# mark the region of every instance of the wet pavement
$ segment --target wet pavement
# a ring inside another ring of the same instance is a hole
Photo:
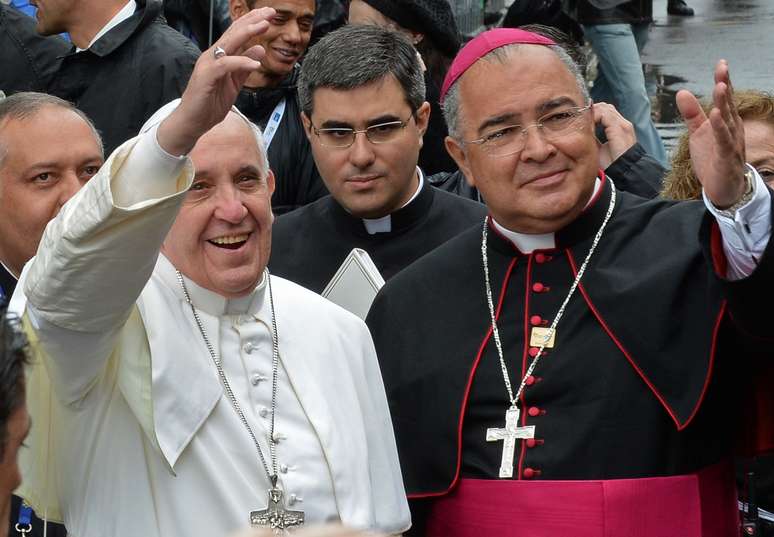
[[[736,88],[761,89],[774,92],[774,0],[686,0],[696,13],[692,18],[666,15],[666,0],[654,0],[653,10],[655,21],[642,57],[649,91],[653,99],[653,115],[667,147],[671,146],[680,129],[675,123],[681,121],[673,99],[677,90],[685,88],[703,98],[711,92],[714,66],[718,59],[723,58],[729,61],[733,83]]]

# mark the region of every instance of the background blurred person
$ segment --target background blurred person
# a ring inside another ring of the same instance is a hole
[[[4,537],[9,534],[8,528],[13,526],[11,504],[11,493],[22,483],[17,457],[19,449],[30,429],[30,421],[25,402],[25,389],[24,368],[27,362],[26,341],[17,318],[8,315],[6,301],[1,301],[0,306],[0,537]]]
[[[0,73],[0,90],[7,95],[21,91],[44,91],[58,66],[60,59],[69,49],[70,45],[58,36],[41,37],[35,30],[36,25],[34,19],[17,9],[0,1]]]
[[[456,170],[457,166],[445,149],[444,140],[448,133],[439,104],[440,89],[450,64],[461,44],[461,40],[455,18],[447,0],[352,0],[350,5],[349,20],[350,24],[372,24],[400,31],[408,36],[421,56],[426,68],[425,80],[426,84],[426,100],[432,105],[428,128],[424,136],[424,144],[420,153],[419,166],[429,175],[444,171],[450,172]]]
[[[199,52],[191,42],[164,22],[162,0],[32,0],[36,6],[37,30],[41,35],[54,35],[67,31],[73,43],[70,53],[65,56],[46,91],[74,104],[90,117],[103,137],[106,153],[110,152],[126,140],[135,136],[145,121],[161,106],[180,96],[188,80]]]
[[[272,208],[276,214],[281,214],[315,201],[328,193],[318,172],[301,121],[296,92],[299,71],[298,62],[306,51],[310,41],[315,15],[315,0],[229,0],[231,18],[235,21],[253,8],[272,7],[278,12],[272,19],[268,31],[254,39],[253,44],[262,45],[266,51],[266,55],[257,71],[249,76],[236,101],[237,108],[263,130],[264,142],[267,146],[269,164],[275,176],[276,187],[272,199]]]
[[[583,26],[584,33],[598,58],[598,73],[591,90],[591,96],[595,102],[605,102],[615,105],[624,117],[633,123],[638,141],[650,155],[657,159],[663,166],[667,166],[667,158],[663,143],[652,120],[650,99],[646,90],[640,54],[647,42],[649,28],[652,21],[652,0],[631,0],[607,9],[597,8],[593,0],[579,0],[577,4],[577,19]]]

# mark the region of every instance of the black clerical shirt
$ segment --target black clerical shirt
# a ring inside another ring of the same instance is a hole
[[[277,218],[272,229],[272,250],[269,267],[273,274],[283,277],[319,293],[324,289],[353,248],[366,250],[386,281],[414,261],[463,231],[482,221],[486,213],[486,206],[437,189],[425,183],[417,196],[406,206],[391,214],[391,231],[369,235],[361,219],[349,214],[331,195]]]

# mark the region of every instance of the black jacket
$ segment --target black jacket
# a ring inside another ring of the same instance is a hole
[[[76,53],[74,48],[63,58],[61,66],[49,89],[50,93],[72,102],[92,119],[103,137],[106,154],[110,152],[123,142],[137,135],[141,126],[160,107],[181,95],[188,81],[199,52],[189,40],[165,24],[162,14],[162,0],[137,0],[138,10],[128,19],[109,31],[86,51]]]
[[[272,88],[243,89],[235,103],[238,109],[257,125],[264,129],[277,104],[284,98],[286,102],[285,111],[272,142],[268,149],[268,156],[270,167],[274,173],[276,186],[272,199],[272,206],[275,214],[282,214],[312,202],[328,194],[327,190],[316,168],[310,146],[301,121],[300,110],[296,96],[296,87],[299,71],[297,67],[278,87]]]
[[[60,57],[67,53],[69,45],[58,36],[44,37],[37,34],[35,20],[18,10],[0,2],[0,89],[8,95],[23,91],[45,91],[48,84],[60,61]]]
[[[164,0],[164,15],[170,26],[190,38],[202,50],[209,48],[210,26],[210,0]],[[212,0],[213,19],[212,24],[212,42],[217,41],[230,24],[228,0]]]
[[[620,4],[614,8],[606,9],[599,9],[595,7],[587,0],[578,0],[577,7],[577,18],[580,23],[588,25],[623,23],[631,24],[648,23],[652,22],[652,0],[633,0]]]

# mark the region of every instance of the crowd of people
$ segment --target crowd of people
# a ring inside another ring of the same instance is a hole
[[[768,532],[755,507],[774,507],[774,406],[771,332],[765,309],[774,287],[774,262],[770,244],[774,180],[774,96],[761,90],[734,90],[730,65],[719,59],[704,103],[684,89],[676,97],[687,130],[670,161],[654,127],[639,58],[653,2],[579,0],[576,10],[487,30],[464,43],[447,0],[355,0],[331,3],[321,23],[315,0],[221,0],[214,3],[148,0],[34,0],[35,19],[0,0],[0,348],[0,535],[199,537],[293,533],[311,536],[406,535],[431,537],[601,535],[728,537]],[[322,296],[330,285],[355,285],[340,274],[355,252],[366,254],[384,283],[363,319]],[[578,41],[587,39],[601,64],[590,88]],[[690,16],[686,2],[675,0],[669,13]],[[740,514],[739,497],[751,507]]]

